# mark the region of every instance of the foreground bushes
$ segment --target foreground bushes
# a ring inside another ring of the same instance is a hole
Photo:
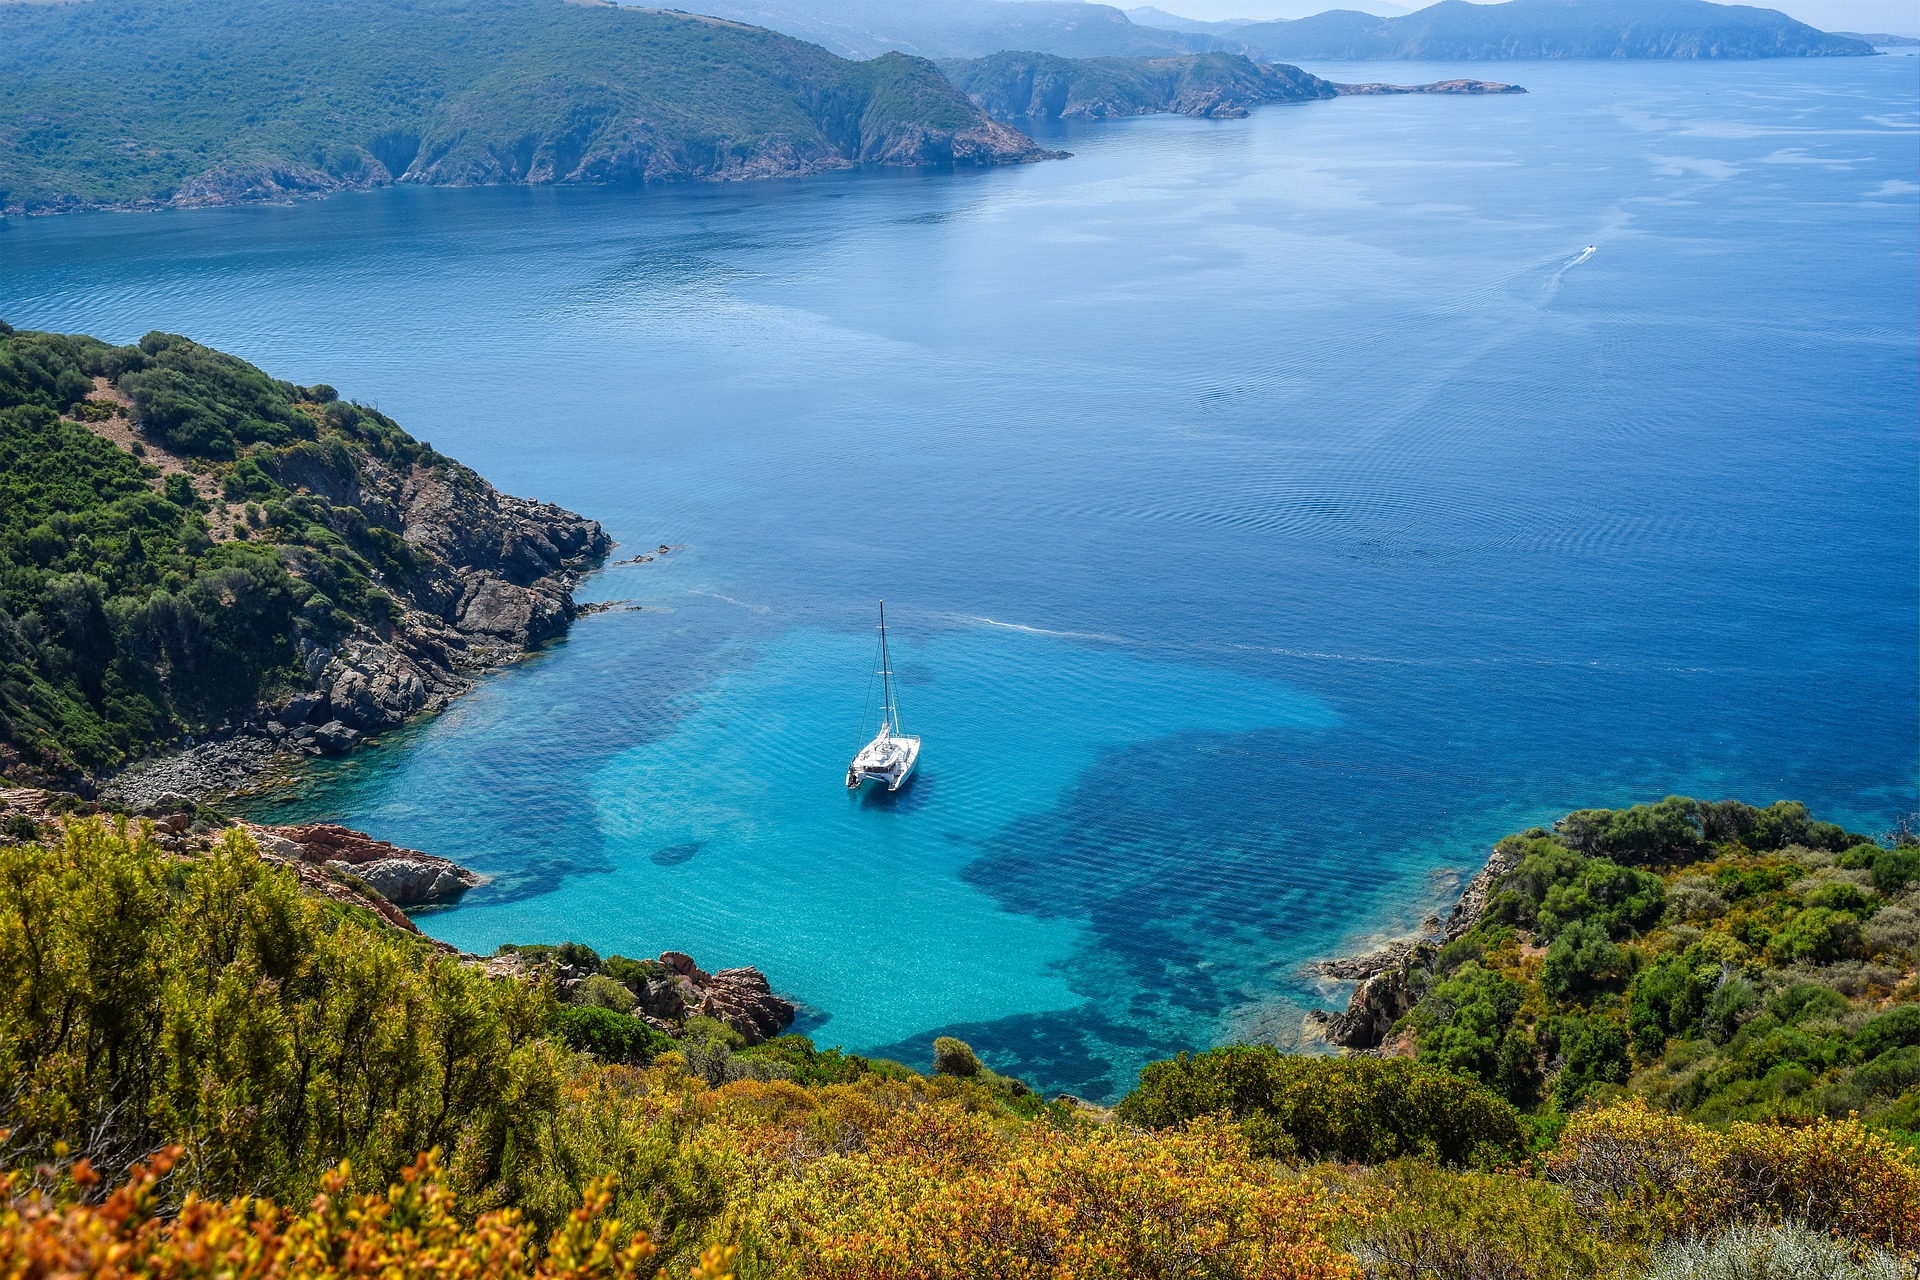
[[[1161,1136],[1089,1124],[1008,1123],[984,1111],[946,1105],[897,1082],[804,1091],[789,1083],[729,1085],[726,1104],[744,1128],[755,1195],[740,1200],[730,1220],[747,1253],[743,1273],[826,1280],[970,1280],[1041,1275],[1258,1277],[1264,1280],[1358,1280],[1359,1270],[1325,1238],[1333,1206],[1316,1188],[1279,1177],[1252,1156],[1234,1126],[1213,1121]],[[754,1122],[741,1112],[766,1110],[779,1118]]]
[[[6,1201],[0,1208],[0,1275],[28,1280],[86,1276],[91,1280],[131,1280],[160,1276],[218,1276],[223,1280],[326,1280],[377,1276],[384,1280],[629,1280],[653,1274],[654,1249],[644,1232],[628,1232],[607,1212],[609,1199],[604,1186],[589,1187],[583,1203],[540,1252],[531,1248],[531,1233],[514,1210],[485,1213],[469,1224],[455,1213],[455,1199],[432,1156],[423,1156],[383,1195],[350,1195],[345,1167],[330,1172],[308,1211],[295,1215],[266,1200],[239,1198],[226,1202],[190,1198],[174,1221],[156,1216],[158,1183],[172,1170],[177,1147],[142,1166],[102,1204],[57,1206],[43,1196],[16,1196],[10,1178],[0,1180]],[[724,1280],[725,1252],[715,1249],[692,1272],[689,1280]]]
[[[1289,1160],[1333,1159],[1371,1164],[1412,1155],[1448,1164],[1490,1167],[1518,1158],[1525,1149],[1526,1135],[1517,1111],[1477,1082],[1419,1063],[1394,1059],[1328,1059],[1287,1055],[1269,1046],[1233,1046],[1152,1064],[1143,1071],[1139,1086],[1116,1109],[1123,1120],[1157,1129],[1179,1125],[1200,1116],[1222,1114],[1239,1121],[1255,1154]]]
[[[971,1280],[975,1277],[1203,1277],[1209,1280],[1475,1280],[1635,1277],[1683,1258],[1740,1259],[1712,1243],[1740,1222],[1796,1223],[1834,1236],[1853,1254],[1920,1251],[1920,1167],[1906,1150],[1854,1121],[1710,1129],[1629,1101],[1574,1114],[1555,1148],[1532,1160],[1519,1114],[1475,1081],[1410,1060],[1295,1058],[1269,1048],[1230,1048],[1153,1065],[1114,1121],[1033,1096],[949,1043],[933,1076],[784,1038],[735,1053],[699,1018],[671,1049],[606,1007],[556,1005],[544,987],[491,977],[364,913],[308,898],[234,831],[207,857],[176,860],[138,834],[95,821],[74,823],[54,847],[0,846],[0,1171],[0,1280],[77,1276],[321,1280],[352,1274],[603,1278],[686,1273],[730,1247],[739,1280]],[[1920,1027],[1902,1006],[1859,1024],[1853,1036],[1888,1058],[1914,1050]],[[1817,989],[1771,1003],[1802,1021],[1829,1004]],[[177,1150],[105,1195],[147,1153],[175,1143]]]
[[[1652,1111],[1639,1099],[1629,1099],[1608,1108],[1575,1116],[1546,1165],[1550,1176],[1567,1188],[1577,1206],[1594,1222],[1620,1237],[1654,1237],[1715,1232],[1737,1223],[1800,1221],[1813,1228],[1909,1253],[1920,1250],[1920,1166],[1908,1151],[1858,1123],[1820,1120],[1796,1127],[1734,1123],[1723,1132]]]
[[[13,1131],[3,1151],[16,1166],[51,1160],[64,1150],[116,1179],[136,1160],[170,1142],[184,1146],[174,1179],[204,1194],[266,1193],[294,1203],[310,1198],[327,1168],[349,1158],[362,1190],[382,1189],[424,1149],[445,1148],[456,1185],[473,1192],[497,1179],[509,1146],[528,1141],[539,1111],[527,1099],[557,1088],[558,1069],[544,1036],[544,997],[520,984],[493,981],[372,919],[302,895],[293,876],[265,865],[244,833],[230,830],[205,859],[180,863],[141,835],[94,820],[72,824],[58,844],[0,846],[0,1127]]]

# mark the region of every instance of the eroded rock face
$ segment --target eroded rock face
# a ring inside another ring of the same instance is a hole
[[[291,827],[248,826],[263,851],[279,859],[346,871],[378,892],[387,901],[396,906],[418,906],[450,902],[484,881],[483,877],[451,860],[399,847],[345,827],[332,824],[313,824]]]
[[[1396,963],[1364,979],[1356,989],[1344,1014],[1317,1019],[1327,1040],[1344,1048],[1364,1051],[1378,1048],[1386,1039],[1394,1024],[1418,1003],[1430,975],[1434,950],[1430,945],[1413,948]]]
[[[796,1011],[794,1004],[773,994],[766,978],[756,967],[726,969],[710,974],[698,968],[691,957],[682,952],[666,951],[658,959],[669,975],[651,980],[641,998],[642,1009],[651,1017],[673,1021],[693,1015],[711,1017],[739,1033],[750,1046],[766,1042],[792,1024]]]
[[[748,967],[723,970],[714,973],[705,985],[696,1012],[722,1022],[741,1034],[749,1045],[761,1043],[777,1035],[794,1020],[795,1009],[792,1004],[772,994],[768,981],[757,968]]]
[[[1453,941],[1470,931],[1484,916],[1496,885],[1516,866],[1515,858],[1496,848],[1485,865],[1468,881],[1436,939],[1393,943],[1369,955],[1321,961],[1309,968],[1330,977],[1359,981],[1345,1013],[1336,1016],[1316,1009],[1307,1015],[1307,1029],[1340,1047],[1357,1051],[1377,1051],[1386,1042],[1394,1024],[1414,1008],[1431,984],[1439,945]]]
[[[472,687],[472,677],[562,635],[580,612],[571,594],[586,569],[605,558],[613,543],[598,523],[547,503],[501,494],[476,473],[448,460],[397,469],[376,456],[296,451],[270,459],[277,481],[358,511],[370,526],[398,536],[409,548],[405,573],[387,573],[379,584],[397,607],[388,626],[359,625],[332,646],[302,639],[301,659],[308,688],[179,753],[137,763],[104,784],[102,796],[135,809],[145,809],[164,791],[211,799],[243,789],[285,752],[339,755],[419,714],[437,711]],[[297,553],[290,567],[302,571]]]

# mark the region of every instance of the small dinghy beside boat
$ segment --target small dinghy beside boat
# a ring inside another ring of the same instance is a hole
[[[902,734],[892,671],[890,665],[883,600],[880,605],[878,678],[881,688],[881,721],[878,733],[854,757],[847,770],[846,785],[849,791],[857,791],[868,781],[880,783],[890,792],[897,792],[913,773],[921,746],[921,738]]]

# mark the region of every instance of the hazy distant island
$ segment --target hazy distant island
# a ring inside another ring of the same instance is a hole
[[[1774,10],[1690,0],[1513,0],[1500,4],[1476,4],[1461,0],[1445,0],[1405,16],[1382,18],[1342,8],[1301,19],[1236,26],[1230,37],[1266,57],[1293,60],[1421,59],[1428,60],[1561,59],[1732,59],[1872,55],[1875,49],[1864,41],[1825,33]]]
[[[1391,3],[1367,2],[1367,13],[1346,5],[1321,12],[1304,3],[1293,21],[1199,21],[1154,6],[1129,9],[1060,0],[763,0],[703,0],[702,11],[798,35],[847,56],[870,57],[891,50],[933,58],[975,58],[1013,50],[1069,57],[1162,57],[1211,52],[1242,53],[1265,59],[1505,59],[1509,58],[1702,59],[1861,55],[1874,52],[1866,41],[1819,31],[1771,9],[1708,3],[1704,0],[1515,0],[1494,5],[1447,0],[1415,12]]]
[[[1290,65],[1262,63],[1237,54],[1212,53],[1176,58],[1121,58],[1071,59],[1035,53],[1003,53],[984,58],[941,62],[944,72],[977,106],[999,120],[1096,119],[1164,112],[1211,118],[1238,118],[1257,105],[1310,101],[1340,96],[1398,93],[1525,93],[1521,86],[1474,80],[1451,80],[1428,85],[1402,86],[1373,83],[1350,85],[1329,81]]]
[[[1117,7],[1074,0],[698,0],[700,12],[767,27],[809,40],[847,57],[870,58],[892,50],[934,59],[973,58],[1006,51],[1035,51],[1076,58],[1120,56],[1176,56],[1219,49],[1240,52],[1242,47],[1203,31],[1175,30],[1134,21]]]
[[[776,32],[685,14],[537,0],[442,0],[414,5],[363,0],[90,0],[73,4],[0,4],[0,210],[15,212],[114,206],[200,205],[410,182],[440,185],[631,181],[795,175],[865,165],[995,164],[1039,160],[1053,154],[977,109],[927,62],[894,54],[856,63]]]

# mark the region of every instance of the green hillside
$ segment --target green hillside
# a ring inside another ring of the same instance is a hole
[[[87,0],[81,4],[0,4],[0,209],[11,211],[142,203],[200,204],[409,181],[460,185],[509,182],[623,182],[804,173],[862,163],[988,163],[1044,156],[1021,135],[982,116],[926,62],[894,54],[859,64],[774,32],[679,13],[531,0]]]
[[[1170,58],[1108,58],[1072,59],[1037,53],[998,53],[985,58],[941,62],[942,71],[978,106],[999,119],[1105,118],[1167,111],[1213,118],[1243,117],[1251,107],[1267,103],[1306,101],[1337,96],[1337,86],[1292,66],[1257,63],[1239,54],[1209,53]]]
[[[1509,0],[1495,5],[1444,0],[1416,12],[1388,19],[1338,8],[1306,18],[1249,24],[1233,30],[1231,38],[1269,57],[1285,59],[1728,59],[1872,55],[1874,49],[1862,41],[1822,32],[1772,9],[1689,0]]]
[[[610,545],[598,525],[551,506],[500,496],[483,478],[412,437],[380,412],[340,400],[329,386],[299,387],[185,338],[156,332],[127,347],[90,338],[13,330],[0,323],[0,775],[64,782],[106,771],[178,738],[250,720],[260,705],[309,688],[324,692],[353,666],[383,665],[411,693],[378,706],[337,687],[327,714],[369,731],[391,726],[461,686],[457,672],[499,663],[563,631],[576,612],[567,592],[578,570]],[[527,604],[504,619],[462,604],[459,577],[492,582],[494,597]],[[510,565],[501,548],[524,548]]]
[[[1398,1018],[1385,1041],[1425,1062],[1481,1080],[1521,1108],[1553,1116],[1626,1091],[1706,1122],[1856,1116],[1906,1132],[1920,1123],[1920,844],[1905,830],[1877,841],[1812,818],[1803,804],[1780,802],[1766,808],[1672,797],[1633,809],[1577,811],[1554,826],[1510,835],[1497,846],[1486,906],[1478,921],[1441,946],[1417,948],[1407,964],[1374,980],[1359,998]]]

